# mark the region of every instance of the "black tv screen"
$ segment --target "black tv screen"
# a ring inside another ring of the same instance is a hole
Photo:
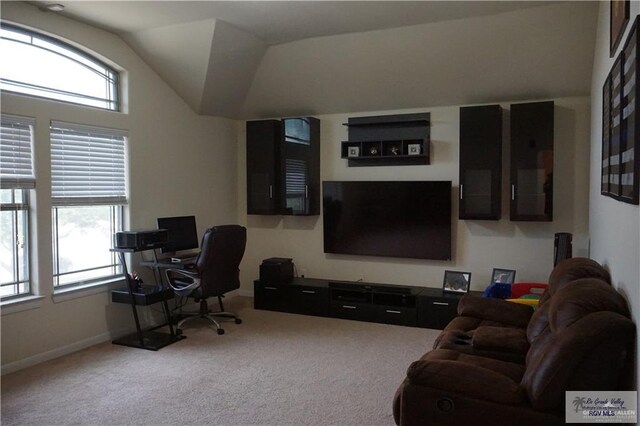
[[[451,181],[323,181],[323,205],[324,253],[366,255],[409,258],[447,260],[451,259]]]
[[[178,251],[194,249],[198,249],[198,238],[195,217],[193,216],[182,216],[180,217],[173,217],[157,218],[157,224],[159,229],[167,229],[168,233],[168,243],[161,249],[162,253],[173,253]]]

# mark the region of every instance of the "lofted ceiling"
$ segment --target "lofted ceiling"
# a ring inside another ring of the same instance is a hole
[[[61,1],[65,8],[61,14],[119,34],[197,113],[235,118],[250,118],[396,109],[568,96],[589,95],[595,37],[598,2],[464,1],[158,1]],[[52,1],[32,2],[41,7]]]

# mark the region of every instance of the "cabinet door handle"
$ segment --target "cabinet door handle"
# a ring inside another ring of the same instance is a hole
[[[279,289],[275,287],[265,286],[264,289],[267,290],[277,290]]]
[[[308,198],[308,185],[305,185],[305,198]]]
[[[273,199],[273,186],[271,185],[269,185],[269,199]]]
[[[511,200],[515,200],[515,186],[513,183],[511,186]]]
[[[317,291],[309,290],[302,290],[302,293],[309,294],[315,294],[316,292]]]
[[[348,309],[357,309],[356,306],[346,305],[342,305],[343,308]]]
[[[386,313],[396,314],[400,314],[402,313],[401,311],[393,310],[386,310]]]
[[[433,305],[448,306],[449,306],[449,303],[443,302],[434,302],[436,301],[432,302]]]
[[[460,200],[464,199],[463,198],[463,184],[460,184]]]

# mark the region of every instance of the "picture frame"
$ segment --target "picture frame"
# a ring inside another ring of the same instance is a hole
[[[360,148],[357,146],[350,146],[348,147],[348,151],[347,153],[348,157],[359,157],[360,153]]]
[[[637,80],[637,72],[640,68],[640,61],[636,52],[640,42],[640,18],[636,17],[623,47],[619,53],[603,85],[603,94],[601,188],[601,194],[623,202],[636,205],[640,204],[640,156],[633,154],[640,151],[640,85]]]
[[[494,268],[492,274],[491,284],[506,284],[510,285],[514,283],[516,274],[515,270],[506,269],[498,268]]]
[[[421,151],[420,153],[421,149],[420,144],[409,144],[407,145],[408,155],[420,155]]]
[[[613,57],[622,38],[629,20],[630,10],[630,0],[610,0],[610,57]]]
[[[621,116],[619,154],[619,182],[617,196],[617,200],[631,204],[638,205],[640,201],[640,155],[636,154],[640,151],[640,99],[640,86],[638,82],[637,72],[640,67],[640,63],[637,52],[637,48],[640,43],[640,17],[636,17],[625,43],[620,53],[622,57],[621,78],[621,94],[620,107],[622,111]]]
[[[443,292],[446,293],[464,294],[468,293],[470,287],[471,279],[471,273],[469,272],[454,271],[446,270],[444,274],[443,285]]]

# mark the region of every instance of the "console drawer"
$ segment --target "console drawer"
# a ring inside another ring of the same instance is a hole
[[[417,319],[418,323],[418,326],[423,327],[437,329],[443,329],[451,320],[457,316],[457,309],[459,298],[455,297],[433,297],[427,296],[419,298]]]
[[[332,317],[364,321],[373,321],[375,317],[375,312],[371,305],[357,302],[343,301],[337,301],[333,300],[331,303],[330,313]]]
[[[289,289],[289,294],[290,308],[287,312],[310,315],[321,316],[329,316],[329,293],[327,288],[309,287],[300,287],[296,286]]]
[[[288,307],[290,306],[289,299],[290,299],[288,286],[285,284],[266,284],[256,281],[254,284],[254,308],[258,309],[280,311],[286,312]]]
[[[389,324],[412,326],[416,326],[417,320],[417,308],[412,308],[393,306],[375,306],[376,313],[374,321]]]

